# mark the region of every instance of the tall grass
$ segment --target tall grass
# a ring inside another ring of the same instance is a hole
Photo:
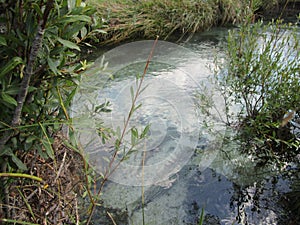
[[[176,0],[139,0],[135,1],[121,0],[104,1],[94,0],[88,0],[88,2],[96,7],[99,14],[102,18],[106,26],[105,30],[108,34],[101,34],[100,41],[104,43],[116,43],[124,41],[128,39],[145,38],[155,38],[158,34],[161,39],[168,39],[171,35],[176,34],[181,38],[187,37],[195,32],[206,30],[215,25],[222,25],[228,23],[237,23],[242,21],[248,10],[244,10],[250,5],[240,0],[214,0],[210,1],[196,0],[184,0],[180,1]]]

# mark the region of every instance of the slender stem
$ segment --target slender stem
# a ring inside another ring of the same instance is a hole
[[[39,177],[33,175],[18,173],[0,173],[0,177],[13,177],[26,178],[34,180],[41,182],[43,181],[43,179]]]
[[[143,223],[141,224],[145,225],[145,209],[144,211],[145,203],[145,199],[144,184],[144,168],[146,155],[146,151],[143,152],[142,165],[142,219]]]
[[[157,36],[156,40],[155,40],[150,53],[149,55],[142,75],[136,92],[132,102],[131,108],[126,119],[123,130],[122,131],[121,136],[116,145],[114,154],[113,155],[108,167],[104,174],[102,182],[95,198],[97,199],[100,195],[102,192],[104,185],[108,179],[111,174],[116,170],[122,161],[122,159],[118,162],[114,168],[112,168],[112,166],[116,158],[118,150],[122,143],[125,136],[126,131],[129,124],[129,122],[134,111],[135,106],[137,99],[140,94],[142,85],[149,65],[153,55],[155,47],[156,47],[158,40],[159,37]],[[95,201],[92,201],[91,211],[87,220],[86,225],[90,224],[92,217],[96,207],[96,205]]]

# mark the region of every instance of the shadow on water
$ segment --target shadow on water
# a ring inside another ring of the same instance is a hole
[[[93,224],[113,224],[107,213],[108,211],[118,225],[137,224],[142,224],[143,207],[146,224],[156,224],[160,225],[171,224],[195,225],[199,223],[199,218],[203,208],[205,215],[203,224],[210,225],[249,224],[299,224],[298,219],[300,212],[293,211],[293,205],[299,204],[299,199],[294,197],[300,189],[299,174],[298,168],[293,165],[287,165],[284,171],[279,171],[274,165],[268,164],[262,167],[258,165],[251,157],[240,152],[238,144],[234,143],[219,145],[217,149],[209,148],[206,142],[207,136],[201,134],[197,148],[187,164],[182,167],[178,173],[174,174],[164,181],[144,187],[144,191],[141,186],[128,186],[110,181],[106,183],[102,197],[102,205],[94,215]],[[227,29],[215,29],[210,32],[206,32],[196,36],[184,45],[200,55],[205,65],[212,63],[215,52],[221,52],[225,42]],[[110,86],[110,90],[119,90],[122,85],[117,79],[114,84]],[[153,80],[158,76],[153,70]],[[167,134],[171,131],[165,127]],[[202,157],[204,151],[206,156]],[[142,204],[144,196],[144,207]],[[129,69],[129,73],[134,72]],[[207,154],[207,150],[212,152]]]

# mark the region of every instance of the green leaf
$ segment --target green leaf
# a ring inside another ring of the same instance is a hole
[[[57,66],[53,60],[49,57],[48,56],[47,60],[50,70],[56,75],[60,74],[60,73],[57,68]]]
[[[9,86],[5,89],[5,93],[9,95],[17,95],[18,94],[20,89],[19,86],[15,85],[11,85]]]
[[[36,141],[37,137],[32,135],[30,137],[29,135],[25,142],[26,143],[32,143],[35,139]]]
[[[130,88],[131,99],[133,104],[134,98],[135,94],[134,96],[134,90],[132,86]]]
[[[34,91],[38,89],[37,88],[32,86],[29,86],[28,90],[28,94],[29,93]]]
[[[81,5],[82,1],[83,0],[76,0],[76,7],[79,7]]]
[[[69,139],[70,143],[74,146],[78,146],[77,137],[75,132],[73,131],[75,130],[69,129]]]
[[[100,29],[96,29],[91,32],[93,33],[97,33],[106,34],[108,33],[104,30]]]
[[[86,37],[87,33],[87,31],[86,27],[82,27],[80,31],[81,38],[82,38]]]
[[[36,147],[39,155],[44,159],[48,159],[49,157],[46,152],[45,152],[40,144],[37,144]]]
[[[3,150],[1,151],[0,152],[0,157],[3,156],[9,156],[13,154],[13,152],[11,148],[6,146],[5,146]]]
[[[66,107],[70,106],[74,96],[77,92],[77,87],[75,87],[71,92],[70,94],[69,92],[69,94],[64,104],[66,105],[64,106],[68,106]]]
[[[142,135],[141,133],[140,138],[143,138],[147,136],[150,130],[151,125],[149,123],[144,129],[142,132]]]
[[[40,126],[42,130],[44,135],[45,135],[45,139],[41,139],[41,141],[45,149],[48,156],[52,159],[54,159],[54,151],[52,147],[52,141],[48,136],[47,132],[43,124],[41,123],[39,123]]]
[[[134,126],[132,129],[131,127],[131,144],[132,146],[136,145],[136,141],[138,138],[138,134],[139,136],[138,131]]]
[[[37,3],[32,3],[32,6],[38,14],[40,16],[38,17],[43,17],[43,15],[42,11]]]
[[[71,23],[75,22],[82,21],[89,23],[91,22],[91,18],[89,16],[83,15],[70,15],[66,16],[62,18],[60,18],[58,22],[63,23]]]
[[[6,39],[2,36],[0,36],[0,45],[8,46],[7,45]]]
[[[205,208],[202,208],[201,213],[199,219],[199,225],[203,225],[204,219],[204,214],[205,216],[204,209]]]
[[[4,101],[5,102],[12,105],[17,106],[17,102],[14,98],[7,94],[3,92],[2,91],[1,96]]]
[[[11,59],[2,69],[0,73],[0,78],[1,78],[16,67],[17,65],[22,64],[23,64],[23,60],[19,57],[15,57]]]
[[[140,103],[136,106],[135,106],[133,111],[137,111],[138,109],[142,107],[142,103]]]
[[[16,165],[18,168],[19,169],[23,171],[27,170],[27,168],[25,164],[14,154],[11,154],[12,160]]]
[[[57,40],[62,44],[64,44],[62,45],[68,48],[73,49],[80,51],[80,50],[79,46],[74,43],[70,41],[59,38]]]
[[[47,140],[42,139],[41,141],[45,149],[48,156],[52,159],[54,159],[54,151],[52,147],[51,142],[50,142]]]
[[[86,23],[84,22],[81,22],[77,23],[73,23],[72,26],[68,26],[64,31],[64,36],[62,36],[60,37],[68,40],[73,37],[76,37],[76,39],[78,35],[81,30],[81,29],[85,28]],[[85,36],[80,36],[83,37]]]

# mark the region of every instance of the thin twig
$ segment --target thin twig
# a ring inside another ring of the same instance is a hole
[[[146,155],[146,151],[143,152],[142,165],[142,188],[141,186],[142,190],[142,217],[143,225],[145,225],[145,208],[144,210],[145,204],[145,199],[144,184],[144,171],[145,161]]]
[[[55,184],[56,182],[59,177],[62,170],[64,166],[67,153],[67,151],[64,151],[64,155],[62,161],[62,162],[58,171],[56,177],[54,181]]]

